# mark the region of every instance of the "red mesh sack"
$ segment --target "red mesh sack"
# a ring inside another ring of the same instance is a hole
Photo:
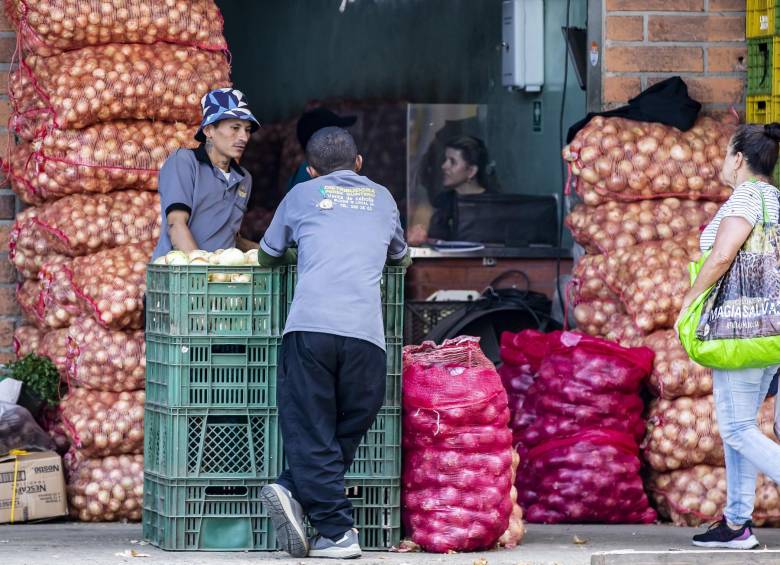
[[[573,310],[578,330],[595,337],[602,337],[629,347],[641,345],[641,339],[645,334],[636,324],[633,318],[628,315],[621,301],[614,299],[594,299],[577,303]]]
[[[647,434],[643,446],[645,459],[654,470],[663,472],[688,468],[701,464],[721,466],[725,464],[724,459],[723,443],[719,434],[713,395],[696,398],[681,397],[674,400],[659,399],[651,402],[647,420]],[[773,429],[774,413],[774,397],[764,401],[760,409],[757,420],[761,431],[769,438],[776,441]]]
[[[150,44],[161,42],[192,46],[207,50],[227,50],[227,45],[222,35],[223,21],[220,10],[212,0],[178,0],[174,2],[163,0],[124,0],[118,3],[105,2],[101,3],[87,2],[83,0],[6,0],[6,11],[18,31],[18,41],[24,53],[32,53],[46,57],[83,47],[112,43],[141,43]]]
[[[661,516],[679,526],[697,526],[719,520],[725,507],[727,486],[725,468],[706,465],[698,465],[690,469],[675,471],[668,473],[652,473],[648,481],[647,489]],[[780,523],[780,487],[762,474],[757,477],[756,495],[752,519],[756,526],[777,527]]]
[[[653,523],[656,519],[656,513],[649,505],[640,476],[640,463],[637,446],[632,437],[612,431],[593,430],[568,438],[553,440],[529,451],[529,461],[519,475],[517,484],[520,499],[527,521],[534,523]]]
[[[716,203],[667,198],[663,200],[646,200],[638,202],[609,202],[596,207],[581,204],[576,206],[566,218],[566,224],[576,241],[590,253],[609,253],[617,249],[629,247],[645,242],[667,239],[686,234],[707,224],[713,218],[719,207]]]
[[[684,396],[691,397],[706,396],[712,394],[713,386],[711,369],[703,367],[692,361],[682,346],[674,330],[662,330],[651,334],[644,338],[644,345],[655,352],[654,366],[649,381],[649,386],[654,395],[661,398],[672,399]]]
[[[517,445],[519,441],[519,430],[525,429],[534,419],[534,414],[524,405],[528,391],[533,384],[542,360],[546,354],[549,340],[548,335],[534,330],[524,330],[518,333],[503,332],[501,336],[500,353],[502,364],[498,371],[507,394],[510,413],[510,427],[513,432],[513,445]],[[525,456],[525,448],[521,445],[517,447],[522,452],[521,456]]]
[[[50,129],[81,129],[97,123],[125,119],[169,121],[195,125],[201,121],[201,98],[214,88],[230,86],[230,67],[223,53],[203,51],[190,47],[159,43],[154,45],[132,44],[112,44],[96,47],[87,47],[46,58],[32,55],[23,60],[19,69],[12,73],[9,88],[12,110],[11,128],[25,139],[32,140]]]
[[[68,471],[67,488],[70,513],[71,518],[84,522],[107,522],[118,521],[139,522],[142,516],[143,496],[143,454],[111,456],[103,458],[84,458],[71,451],[65,457],[65,465]]]
[[[198,145],[193,136],[197,128],[185,124],[147,121],[115,121],[93,125],[85,129],[49,130],[33,143],[22,143],[11,148],[10,159],[4,166],[13,187],[22,199],[32,204],[76,193],[105,193],[122,189],[157,190],[159,170],[169,155],[178,148],[191,148]]]
[[[20,359],[28,355],[37,353],[44,334],[44,331],[33,325],[23,325],[16,328],[13,339],[13,344],[15,356]]]
[[[125,332],[103,328],[94,318],[86,317],[77,320],[69,329],[67,356],[67,375],[69,384],[97,390],[119,392],[143,389],[145,384],[145,342],[143,330]]]
[[[608,286],[605,274],[607,263],[607,256],[602,254],[594,254],[592,255],[585,255],[578,259],[574,267],[572,274],[571,291],[574,295],[575,304],[596,299],[601,300],[619,300],[618,295]]]
[[[61,401],[60,408],[65,426],[73,445],[81,455],[88,458],[113,455],[142,453],[144,432],[143,423],[145,395],[144,390],[117,393],[102,391],[94,391],[82,388],[72,388]]]
[[[429,552],[468,551],[492,548],[507,529],[512,511],[511,492],[512,454],[507,397],[496,370],[479,348],[479,339],[463,337],[445,341],[440,347],[431,342],[404,347],[404,434],[403,501],[405,526],[413,541]]]
[[[625,201],[674,197],[693,200],[726,201],[732,190],[719,182],[719,175],[737,120],[729,115],[719,122],[709,117],[699,118],[693,128],[685,132],[656,122],[638,122],[621,118],[597,116],[590,121],[563,150],[563,158],[571,164],[571,172],[579,178],[575,188],[586,204],[597,205],[610,200]]]
[[[50,328],[64,328],[70,326],[77,318],[87,314],[86,306],[79,296],[74,287],[72,277],[72,267],[74,260],[69,259],[62,256],[52,256],[43,263],[39,273],[40,287],[40,295],[37,312],[44,325]]]
[[[102,250],[145,241],[158,241],[160,229],[159,194],[129,190],[105,195],[73,195],[41,206],[36,216],[15,223],[9,246],[9,257],[24,277],[35,277],[46,259],[55,254],[72,257],[84,255]]]
[[[653,352],[645,348],[626,348],[602,339],[569,332],[552,332],[547,353],[540,366],[536,380],[529,390],[524,405],[535,416],[528,426],[515,432],[526,449],[551,441],[595,429],[607,429],[634,437],[637,442],[643,438],[645,426],[641,417],[644,408],[639,391],[652,366]]]
[[[47,357],[51,360],[58,370],[62,378],[66,379],[68,340],[68,328],[53,330],[46,332],[42,338],[37,352],[39,356]]]

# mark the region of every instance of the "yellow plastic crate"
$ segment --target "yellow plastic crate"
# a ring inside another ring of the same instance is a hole
[[[747,0],[746,7],[747,11],[746,22],[746,37],[750,38],[771,36],[775,35],[776,30],[780,31],[780,27],[777,23],[777,19],[780,14],[780,1],[776,0]]]
[[[772,122],[773,111],[776,105],[780,103],[780,97],[762,96],[748,96],[746,100],[746,121],[749,123],[766,124]]]

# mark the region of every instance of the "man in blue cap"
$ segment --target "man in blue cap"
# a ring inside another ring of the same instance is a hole
[[[159,185],[163,226],[158,244],[153,255],[154,260],[174,249],[188,252],[198,249],[209,251],[234,247],[246,250],[258,247],[257,243],[241,238],[238,233],[250,197],[252,185],[251,174],[238,164],[251,135],[261,125],[249,109],[242,92],[231,88],[220,88],[205,95],[202,100],[203,120],[194,138],[202,143],[197,149],[179,149],[170,155],[160,170]]]

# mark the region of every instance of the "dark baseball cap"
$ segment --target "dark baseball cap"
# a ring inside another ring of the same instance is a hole
[[[320,107],[304,113],[298,121],[296,131],[301,147],[305,148],[312,135],[321,129],[328,127],[337,127],[346,128],[355,124],[357,120],[357,116],[340,116],[324,107]]]

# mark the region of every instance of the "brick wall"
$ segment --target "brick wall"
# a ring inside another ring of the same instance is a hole
[[[5,179],[0,179],[0,364],[13,359],[12,340],[15,327],[19,322],[19,311],[15,295],[16,272],[8,258],[8,237],[18,204],[14,195]],[[10,113],[7,92],[7,78],[16,44],[15,35],[12,25],[6,18],[2,10],[0,10],[0,156],[5,157],[10,137],[6,127]]]
[[[669,76],[680,75],[688,85],[690,95],[705,105],[705,110],[716,112],[733,106],[742,112],[744,105],[746,51],[745,32],[745,0],[604,0],[604,46],[602,103],[605,109],[621,105],[645,88]]]

